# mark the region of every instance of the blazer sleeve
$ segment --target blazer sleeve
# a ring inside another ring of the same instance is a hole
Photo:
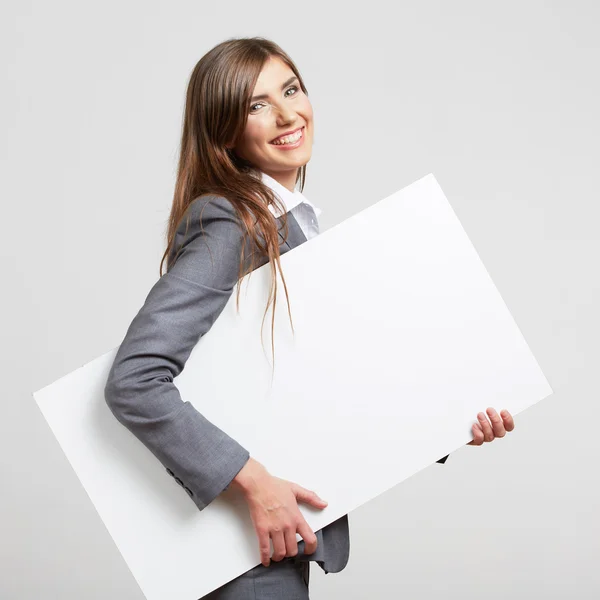
[[[118,350],[105,386],[105,400],[117,420],[134,434],[155,456],[201,510],[225,490],[249,458],[249,451],[208,420],[188,401],[183,401],[173,379],[181,373],[192,350],[199,340],[211,327],[226,305],[237,283],[242,242],[242,229],[234,209],[228,200],[220,196],[200,196],[192,202],[176,233],[174,249],[181,248],[175,261],[152,287],[143,305],[131,323]],[[201,404],[202,398],[193,399]]]

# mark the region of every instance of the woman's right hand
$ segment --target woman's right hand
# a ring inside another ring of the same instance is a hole
[[[298,508],[298,502],[304,502],[322,510],[328,503],[320,498],[317,494],[294,483],[271,475],[262,464],[251,457],[232,482],[232,486],[241,490],[248,504],[250,514],[258,537],[262,565],[266,566],[270,565],[270,540],[273,541],[273,560],[277,562],[288,556],[295,556],[298,552],[296,532],[300,534],[305,543],[305,554],[313,554],[317,547],[317,538]]]

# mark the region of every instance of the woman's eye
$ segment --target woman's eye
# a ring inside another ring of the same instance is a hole
[[[298,87],[296,86],[292,86],[286,90],[286,97],[288,91],[295,90],[294,96],[298,89]],[[250,106],[250,112],[254,112],[254,108],[263,104],[264,103],[257,103]]]

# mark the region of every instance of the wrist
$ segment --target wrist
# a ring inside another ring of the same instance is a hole
[[[250,458],[234,478],[231,483],[231,486],[240,491],[245,495],[249,495],[258,487],[260,478],[267,473],[266,468],[260,463],[251,457]]]

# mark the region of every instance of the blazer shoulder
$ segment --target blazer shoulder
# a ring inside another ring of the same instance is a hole
[[[193,199],[184,214],[183,225],[189,217],[198,222],[207,221],[211,219],[218,218],[238,220],[237,212],[232,202],[224,196],[215,194],[204,194]]]
[[[232,203],[224,196],[213,194],[204,194],[193,199],[190,203],[176,228],[175,235],[170,251],[168,272],[183,252],[199,245],[204,244],[218,252],[222,251],[226,247],[239,247],[243,236],[243,225]]]

